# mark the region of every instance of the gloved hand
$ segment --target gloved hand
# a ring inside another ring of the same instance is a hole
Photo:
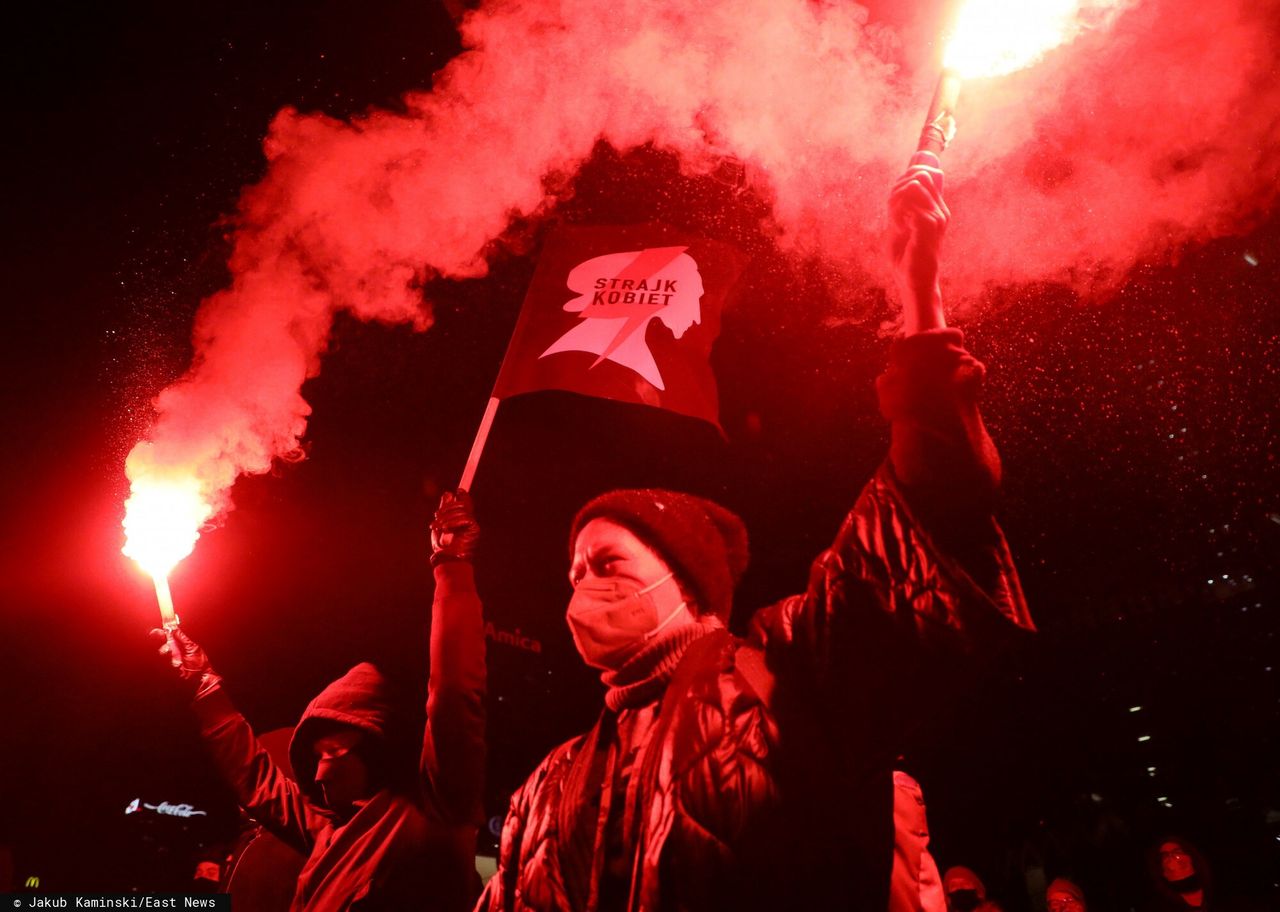
[[[165,628],[157,628],[150,631],[151,637],[158,642],[163,641],[158,650],[161,656],[165,657],[174,669],[179,680],[187,686],[194,700],[198,699],[212,692],[220,687],[222,679],[213,669],[206,653],[177,626]]]
[[[433,567],[445,561],[473,561],[480,538],[480,528],[475,518],[472,500],[467,491],[459,490],[455,492],[444,492],[430,527],[432,548],[431,563]]]

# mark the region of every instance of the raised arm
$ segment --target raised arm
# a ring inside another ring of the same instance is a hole
[[[233,706],[203,650],[180,629],[154,630],[153,635],[163,636],[165,641],[160,650],[192,694],[192,706],[198,721],[200,734],[217,769],[233,790],[241,807],[256,821],[287,843],[305,854],[311,850],[314,830],[325,822],[304,798],[298,785],[279,768],[255,737],[247,721]]]
[[[847,689],[849,674],[862,676],[869,687],[888,686],[912,672],[904,657],[920,657],[929,646],[966,648],[1002,629],[1033,627],[1007,545],[991,513],[1000,476],[999,458],[982,422],[977,403],[985,368],[964,349],[962,333],[945,326],[938,283],[940,243],[949,221],[937,159],[917,157],[890,197],[891,250],[906,332],[891,345],[888,368],[877,381],[881,410],[892,424],[888,458],[860,495],[831,546],[814,563],[807,592],[760,612],[753,624],[754,637],[768,644],[771,664],[797,662],[805,673]]]
[[[435,581],[430,638],[430,673],[428,686],[427,721],[422,758],[422,770],[429,793],[447,822],[473,828],[483,821],[483,779],[485,760],[485,724],[484,701],[486,674],[482,607],[476,591],[472,563],[480,535],[470,498],[465,492],[444,495],[432,524],[432,562]]]
[[[892,345],[887,369],[877,382],[882,413],[891,421],[890,464],[895,477],[931,524],[940,527],[955,520],[972,521],[975,514],[989,513],[1000,478],[999,456],[983,425],[977,402],[985,368],[965,350],[963,334],[946,326],[939,284],[940,246],[951,216],[942,195],[943,176],[933,153],[917,153],[906,173],[896,182],[889,200],[891,257],[902,314],[903,334]]]

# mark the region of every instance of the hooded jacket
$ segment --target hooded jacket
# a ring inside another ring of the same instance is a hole
[[[476,829],[482,816],[484,651],[482,618],[469,565],[451,561],[436,568],[426,729],[418,765],[387,681],[373,665],[362,662],[323,690],[305,710],[290,743],[290,757],[297,779],[291,779],[275,764],[220,687],[195,702],[202,737],[217,766],[248,815],[306,857],[290,912],[417,909],[450,912],[469,908],[478,888],[474,867]],[[367,735],[360,749],[379,789],[344,819],[323,807],[315,781],[316,761],[311,747],[324,721],[353,726]]]
[[[983,367],[964,351],[960,332],[952,329],[920,333],[897,342],[878,385],[882,410],[894,425],[889,459],[864,488],[829,548],[813,562],[807,590],[757,613],[745,641],[719,629],[692,640],[656,702],[604,711],[593,730],[553,750],[513,797],[501,838],[498,872],[487,885],[481,909],[548,912],[573,909],[677,910],[823,908],[885,910],[894,853],[893,766],[901,739],[955,658],[990,640],[1032,626],[1005,540],[989,511],[1001,469],[975,405]],[[595,814],[591,872],[582,872],[584,853],[569,844],[581,806]]]

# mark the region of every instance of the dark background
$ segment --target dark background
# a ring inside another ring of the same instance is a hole
[[[226,282],[224,217],[265,166],[258,148],[272,113],[285,104],[341,116],[395,103],[459,50],[448,12],[432,3],[44,5],[9,33],[4,316],[0,678],[0,843],[10,846],[17,883],[38,875],[44,890],[163,888],[183,883],[195,854],[235,833],[234,811],[200,755],[189,720],[144,635],[156,616],[149,584],[120,554],[124,455],[147,427],[150,397],[187,368],[191,319],[201,298]],[[973,681],[920,765],[940,863],[975,866],[1010,908],[1030,908],[1038,872],[1078,876],[1100,908],[1127,908],[1143,891],[1142,852],[1160,832],[1184,833],[1209,853],[1219,885],[1273,900],[1280,853],[1276,589],[1280,523],[1276,438],[1279,223],[1274,215],[1246,235],[1187,250],[1176,264],[1144,263],[1112,299],[1084,303],[1059,287],[1001,289],[964,325],[972,348],[990,367],[986,417],[1007,465],[1005,522],[1042,635],[996,677]],[[487,616],[509,642],[491,641],[489,808],[493,815],[548,747],[590,725],[601,689],[576,658],[563,624],[565,530],[576,506],[606,487],[658,483],[711,495],[742,513],[753,533],[753,566],[739,594],[739,615],[803,585],[806,562],[824,546],[887,443],[871,390],[887,344],[877,334],[888,304],[863,321],[832,322],[821,269],[786,261],[757,227],[765,206],[732,172],[688,179],[664,152],[599,150],[577,178],[573,196],[545,223],[518,227],[533,249],[549,224],[659,220],[734,243],[753,257],[714,355],[728,442],[697,421],[549,392],[504,404],[475,488],[487,544],[479,569]],[[260,731],[291,725],[312,694],[356,661],[376,658],[421,695],[430,589],[425,523],[440,489],[455,483],[533,267],[533,257],[497,247],[488,279],[431,285],[436,326],[425,335],[340,320],[322,375],[303,390],[313,407],[305,461],[236,485],[234,510],[176,571],[172,584],[187,630],[207,647],[237,703]],[[211,814],[185,822],[122,812],[132,799],[191,803]]]

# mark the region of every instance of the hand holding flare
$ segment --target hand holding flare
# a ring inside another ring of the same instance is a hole
[[[180,681],[187,687],[192,698],[198,699],[220,688],[222,679],[214,670],[204,650],[186,635],[176,623],[152,630],[150,634],[158,646],[158,653],[169,662]]]
[[[905,334],[910,335],[918,332],[945,327],[939,278],[939,257],[941,242],[950,221],[950,211],[943,197],[943,174],[934,155],[918,152],[907,170],[895,184],[889,199],[890,227],[890,252],[899,298],[903,306]]]

